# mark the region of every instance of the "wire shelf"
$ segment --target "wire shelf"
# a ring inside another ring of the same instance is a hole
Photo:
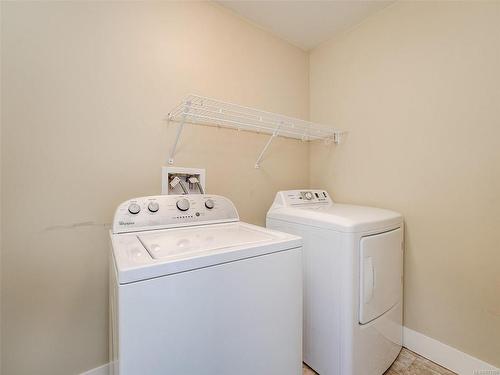
[[[180,122],[178,133],[169,158],[169,163],[173,165],[173,158],[183,125],[187,122],[194,124],[221,127],[260,133],[272,135],[262,151],[256,163],[257,169],[266,150],[275,136],[298,139],[303,141],[322,140],[339,144],[345,132],[332,127],[282,115],[256,109],[196,95],[189,95],[168,114],[168,120]]]
[[[170,121],[185,121],[191,123],[230,128],[240,130],[244,130],[269,134],[274,134],[285,137],[299,139],[304,141],[324,139],[334,141],[336,137],[340,136],[343,132],[331,127],[295,118],[242,106],[196,95],[189,95],[167,115]]]

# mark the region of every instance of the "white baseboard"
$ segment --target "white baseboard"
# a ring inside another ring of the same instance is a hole
[[[109,375],[109,364],[106,364],[99,367],[92,369],[81,374],[79,375]]]
[[[406,327],[404,327],[403,338],[403,346],[416,353],[460,375],[500,375],[499,369],[487,363],[458,350],[454,348]]]
[[[500,369],[458,350],[454,348],[406,327],[404,327],[403,340],[403,346],[416,353],[448,369],[461,375],[500,375]],[[109,375],[109,363],[83,373],[81,375]]]

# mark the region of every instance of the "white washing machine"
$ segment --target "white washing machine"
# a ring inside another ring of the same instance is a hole
[[[279,192],[267,215],[267,227],[301,236],[303,241],[304,289],[304,325],[303,360],[320,375],[381,375],[387,370],[399,354],[402,344],[402,313],[403,239],[403,217],[398,213],[382,209],[334,203],[325,190],[295,190]]]
[[[224,197],[212,195],[195,195],[185,196],[164,195],[138,198],[122,203],[116,211],[111,233],[110,292],[111,331],[110,340],[113,373],[121,375],[213,375],[247,375],[263,374],[298,375],[302,373],[302,286],[301,241],[299,237],[240,222],[237,211],[231,201]]]

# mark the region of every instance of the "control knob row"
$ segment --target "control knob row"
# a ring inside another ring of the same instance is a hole
[[[177,208],[181,211],[187,211],[190,207],[190,203],[188,199],[182,198],[176,202]],[[138,214],[141,210],[140,204],[135,203],[131,203],[128,207],[128,211],[132,214]],[[158,202],[153,201],[148,204],[148,210],[153,213],[157,212],[159,210],[159,206]],[[205,200],[205,207],[208,209],[213,209],[215,205],[214,201],[211,199]]]
[[[141,207],[136,203],[131,203],[128,208],[128,211],[132,214],[137,214],[141,211]],[[148,210],[153,213],[157,212],[159,210],[159,206],[158,202],[153,202],[155,201],[148,203]]]
[[[181,199],[176,202],[176,204],[177,208],[182,211],[187,211],[190,207],[190,203],[188,199],[184,198]],[[213,200],[211,199],[209,199],[205,201],[205,207],[208,209],[213,209],[215,205]]]

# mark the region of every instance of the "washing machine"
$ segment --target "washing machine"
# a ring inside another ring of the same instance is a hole
[[[166,375],[250,375],[261,374],[302,375],[302,270],[301,239],[296,236],[241,222],[236,209],[230,200],[221,196],[200,194],[184,196],[167,195],[136,198],[122,203],[116,211],[110,236],[110,308],[111,322],[110,347],[112,373],[122,375]]]
[[[396,359],[402,347],[403,257],[404,246],[403,235],[403,217],[395,212],[382,209],[334,203],[325,190],[295,190],[279,192],[267,215],[267,227],[303,237],[303,261],[304,283],[303,358],[305,363],[321,375],[382,375]]]

